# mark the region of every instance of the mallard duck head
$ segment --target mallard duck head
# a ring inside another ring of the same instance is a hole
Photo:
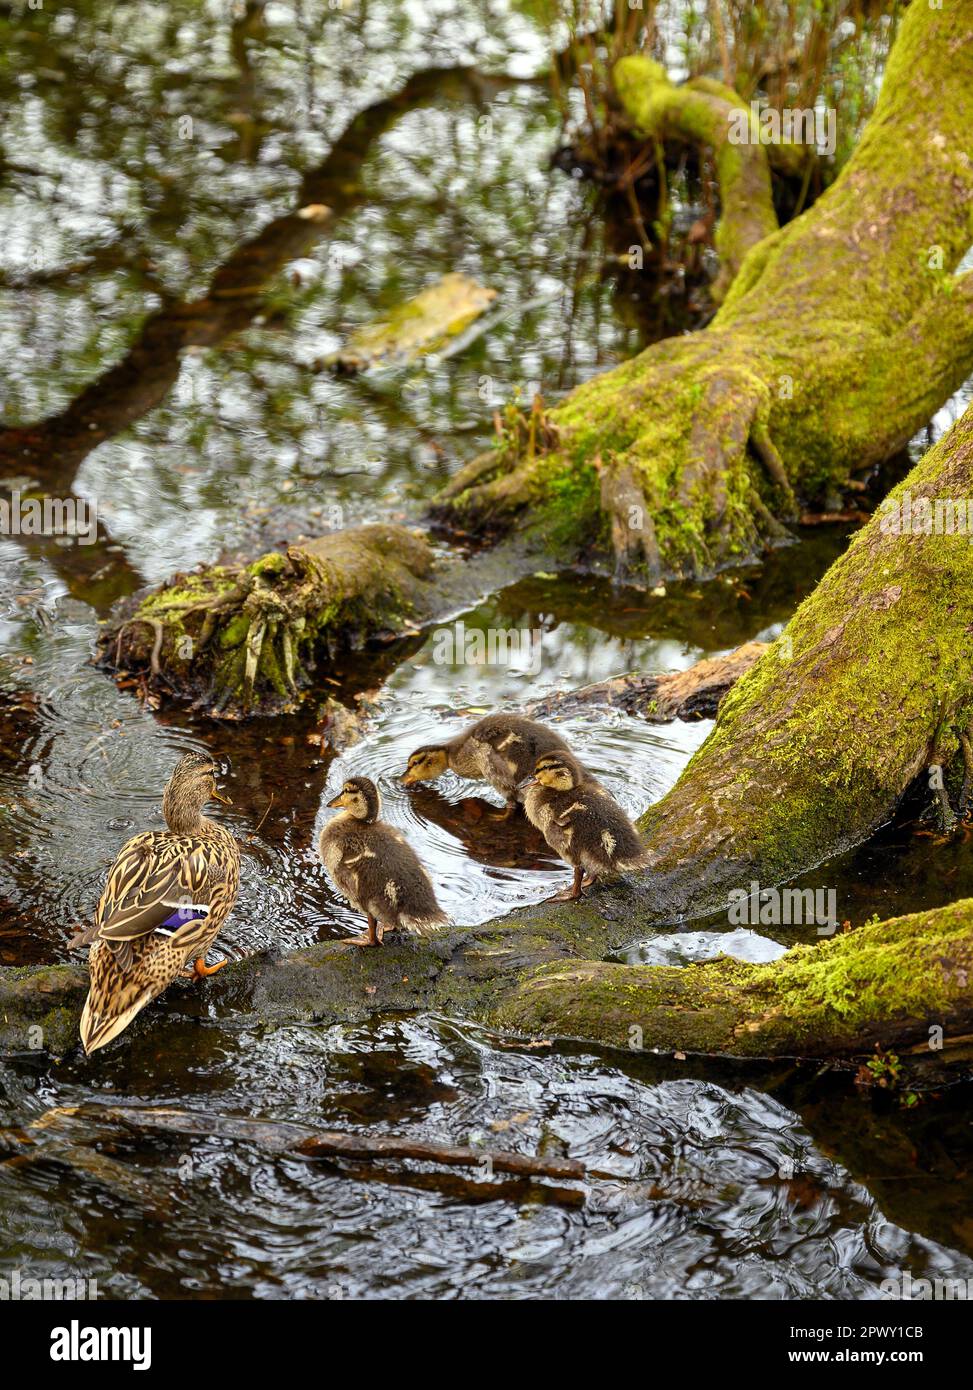
[[[411,785],[416,783],[434,780],[448,770],[448,755],[446,747],[442,745],[428,745],[415,750],[409,757],[406,771],[400,778],[402,785]]]
[[[344,781],[341,792],[326,804],[331,808],[343,808],[356,819],[366,823],[374,823],[380,816],[381,802],[378,790],[374,783],[366,777],[351,777]]]
[[[560,791],[569,791],[580,785],[585,775],[583,767],[573,755],[565,752],[550,752],[540,756],[535,764],[534,777],[529,785],[541,785]]]
[[[229,798],[217,790],[216,775],[223,770],[222,765],[208,755],[190,751],[179,760],[166,787],[163,798],[163,813],[167,824],[174,833],[188,833],[198,827],[202,810],[209,801],[216,800],[228,805],[232,804]]]

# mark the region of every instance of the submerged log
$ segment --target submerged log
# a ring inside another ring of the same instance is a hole
[[[433,354],[457,339],[490,305],[496,297],[496,291],[483,286],[467,275],[453,272],[445,275],[412,299],[394,308],[381,321],[358,328],[337,352],[325,360],[325,364],[347,374],[385,366],[406,365],[423,356]]]
[[[595,1177],[611,1177],[588,1169],[580,1160],[565,1158],[544,1158],[507,1150],[444,1145],[395,1136],[318,1129],[289,1122],[184,1110],[168,1107],[134,1106],[117,1107],[90,1105],[62,1107],[46,1112],[32,1128],[56,1132],[65,1126],[76,1136],[77,1125],[121,1130],[136,1134],[216,1137],[259,1146],[277,1154],[292,1153],[311,1158],[334,1157],[355,1160],[399,1160],[455,1167],[485,1168],[519,1177],[587,1181]]]

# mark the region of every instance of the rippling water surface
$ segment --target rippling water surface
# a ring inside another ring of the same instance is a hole
[[[379,782],[388,819],[408,833],[456,921],[474,923],[557,890],[567,875],[527,824],[492,820],[493,793],[453,777],[407,790],[396,781],[413,746],[450,736],[479,715],[634,668],[666,671],[776,631],[846,543],[843,533],[814,532],[758,569],[651,597],[548,574],[514,584],[462,619],[468,629],[515,628],[537,633],[536,669],[442,665],[430,638],[381,683],[363,659],[357,688],[373,687],[360,742],[334,759],[313,740],[316,713],[229,727],[141,704],[89,664],[99,624],[113,599],[245,541],[282,508],[349,521],[409,510],[489,438],[491,404],[539,388],[550,397],[646,344],[674,310],[621,279],[591,188],[547,167],[560,124],[543,83],[503,83],[472,98],[449,77],[378,135],[352,180],[327,185],[348,201],[334,232],[269,274],[262,311],[204,347],[168,354],[164,334],[124,386],[63,440],[62,487],[99,505],[97,544],[0,537],[0,964],[67,960],[67,936],[89,916],[114,853],[131,833],[159,823],[160,790],[180,752],[205,746],[230,758],[228,825],[246,844],[242,894],[220,944],[230,957],[344,935],[359,923],[328,882],[312,848],[342,777],[356,771]],[[864,1102],[843,1079],[517,1045],[441,1018],[380,1018],[352,1029],[305,1025],[255,1030],[188,989],[175,989],[106,1053],[51,1063],[29,1055],[0,1062],[0,1131],[21,1130],[57,1106],[154,1105],[582,1159],[602,1175],[585,1187],[287,1158],[229,1139],[93,1133],[0,1168],[0,1269],[94,1278],[114,1296],[873,1297],[889,1271],[971,1275],[973,1220],[964,1174],[973,1156],[962,1088],[907,1112]],[[475,63],[487,71],[529,78],[561,37],[535,5],[303,6],[195,4],[105,6],[78,1],[0,21],[8,184],[0,199],[6,416],[21,425],[56,414],[133,349],[146,320],[197,300],[238,247],[302,204],[351,117],[423,67]],[[467,352],[424,368],[349,381],[318,368],[349,330],[457,268],[496,288],[503,313]],[[854,920],[973,892],[966,848],[932,845],[897,829],[833,867],[841,914]],[[564,720],[569,741],[633,814],[661,797],[709,730],[705,723],[659,727],[600,714]],[[726,951],[769,960],[804,929],[729,930],[727,921],[675,924],[623,956],[674,965]],[[933,423],[939,432],[963,406],[962,394]]]

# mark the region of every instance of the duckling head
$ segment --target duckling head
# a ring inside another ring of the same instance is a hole
[[[448,770],[448,756],[446,747],[442,745],[428,745],[415,750],[409,757],[406,771],[402,775],[400,780],[403,785],[411,785],[416,783],[435,780]]]
[[[163,814],[167,824],[174,833],[189,833],[198,827],[202,810],[209,801],[216,800],[228,805],[232,804],[229,797],[217,790],[216,775],[223,770],[223,765],[208,755],[192,752],[183,755],[177,764],[165,789],[163,797]]]
[[[326,804],[331,808],[343,808],[354,818],[368,824],[373,823],[379,818],[381,807],[380,795],[374,783],[366,777],[351,777],[344,781],[341,792]]]
[[[564,752],[550,752],[540,756],[535,765],[533,782],[559,791],[569,791],[580,785],[585,775],[584,770],[579,762],[571,754]]]

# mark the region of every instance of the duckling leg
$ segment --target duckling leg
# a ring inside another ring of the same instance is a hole
[[[364,947],[383,945],[383,933],[378,924],[377,919],[368,914],[367,919],[367,932],[346,939],[342,944]]]
[[[495,811],[491,813],[491,818],[495,819],[502,822],[510,819],[517,811],[519,802],[514,798],[508,800],[502,811]]]
[[[583,870],[580,865],[575,865],[572,886],[553,896],[549,901],[573,901],[579,899],[581,895]]]

